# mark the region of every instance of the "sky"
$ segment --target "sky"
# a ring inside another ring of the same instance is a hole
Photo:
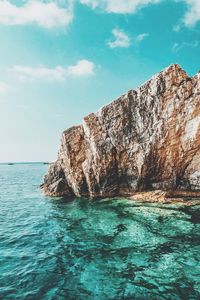
[[[195,75],[200,69],[200,0],[64,0],[50,1],[34,0],[30,1],[14,0],[0,0],[0,162],[51,161],[56,159],[62,131],[71,126],[80,124],[83,117],[115,99],[129,90],[139,86],[153,75],[173,63],[177,63],[191,76]]]

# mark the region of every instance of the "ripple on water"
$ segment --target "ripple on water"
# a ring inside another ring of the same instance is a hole
[[[91,201],[84,199],[68,202],[61,198],[57,199],[45,198],[38,188],[47,167],[41,164],[17,165],[12,166],[0,165],[0,178],[1,182],[0,201],[0,299],[40,299],[99,300],[116,299],[200,299],[200,282],[199,259],[200,248],[199,223],[200,206],[187,207],[179,205],[165,205],[145,204],[123,199],[119,199]]]

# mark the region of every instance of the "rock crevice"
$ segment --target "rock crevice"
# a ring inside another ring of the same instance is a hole
[[[138,191],[154,190],[183,191],[200,192],[200,73],[191,78],[183,71],[179,65],[174,64],[154,76],[138,89],[130,91],[111,103],[100,109],[96,114],[92,113],[84,118],[82,125],[73,127],[63,132],[57,161],[51,165],[48,173],[45,177],[43,187],[45,194],[55,196],[69,195],[95,197],[111,197],[121,195],[130,195]]]

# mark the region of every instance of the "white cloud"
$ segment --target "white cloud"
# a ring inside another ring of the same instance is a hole
[[[187,42],[177,43],[177,42],[173,44],[172,49],[172,51],[176,53],[183,49],[184,48],[188,48],[186,47],[193,48],[197,47],[199,46],[199,42],[196,40],[192,42]]]
[[[9,86],[4,82],[0,82],[0,94],[4,94],[9,90]]]
[[[153,4],[158,3],[163,0],[80,0],[81,3],[86,5],[89,6],[94,9],[96,8],[100,8],[109,13],[116,13],[120,14],[131,13],[135,13],[137,10],[138,9],[145,6],[149,4]]]
[[[26,2],[23,6],[17,6],[13,4],[7,0],[0,0],[0,24],[7,25],[17,25],[32,24],[34,23],[42,27],[49,29],[56,27],[66,27],[72,21],[73,17],[72,10],[70,6],[67,8],[59,7],[56,3],[52,2],[47,3],[34,0]]]
[[[135,41],[139,43],[140,42],[141,42],[150,35],[147,33],[140,33],[142,34],[138,34],[135,39]]]
[[[149,36],[149,33],[143,33],[139,34],[134,38],[133,38],[131,42],[131,39],[125,32],[120,29],[114,28],[112,31],[114,37],[115,38],[107,43],[110,48],[115,48],[119,47],[123,48],[122,47],[126,48],[130,46],[132,41],[136,44],[136,45],[140,43],[146,38]]]
[[[179,32],[181,29],[181,24],[180,23],[173,26],[173,31],[175,32]]]
[[[86,60],[79,60],[76,65],[70,66],[67,69],[67,74],[73,76],[79,76],[92,75],[94,74],[94,70],[95,66],[93,62]]]
[[[81,3],[90,7],[93,9],[97,9],[98,8],[108,13],[127,14],[135,13],[137,10],[151,4],[155,4],[160,3],[165,0],[79,0],[80,2]],[[194,26],[199,20],[200,22],[200,0],[172,0],[175,2],[180,1],[186,3],[187,7],[187,10],[182,22],[185,26],[190,27]],[[180,30],[181,26],[180,24],[174,26],[173,30],[177,32]]]
[[[200,22],[200,0],[184,0],[186,3],[188,7],[188,9],[184,17],[183,21],[186,26],[191,27],[195,25],[199,20]]]
[[[116,28],[117,29],[113,29],[112,31],[114,38],[114,40],[108,42],[108,46],[111,48],[124,47],[129,47],[131,42],[129,36],[121,30]]]
[[[75,65],[69,66],[65,68],[61,66],[58,66],[54,68],[50,68],[42,66],[36,67],[17,65],[9,69],[10,72],[15,75],[18,79],[23,81],[25,80],[29,80],[40,79],[52,81],[62,81],[66,79],[68,77],[77,77],[93,75],[95,66],[93,62],[86,60],[79,60]]]

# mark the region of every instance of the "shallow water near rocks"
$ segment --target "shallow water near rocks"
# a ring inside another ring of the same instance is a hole
[[[200,299],[200,271],[199,267],[200,253],[200,232],[199,205],[188,207],[182,204],[166,205],[141,203],[126,199],[105,199],[93,201],[85,199],[77,199],[73,201],[67,201],[61,198],[54,199],[49,197],[44,197],[38,187],[48,167],[41,164],[17,164],[12,166],[0,164],[0,299],[65,299],[69,300],[148,299]]]

